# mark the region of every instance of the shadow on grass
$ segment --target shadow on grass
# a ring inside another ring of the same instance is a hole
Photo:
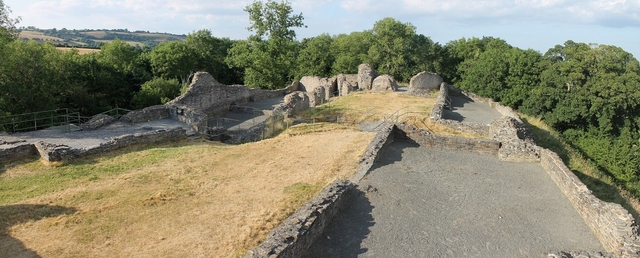
[[[7,171],[7,169],[8,169],[12,167],[24,165],[38,160],[40,159],[40,156],[34,155],[36,156],[31,156],[21,159],[8,162],[0,162],[0,175],[1,175]]]
[[[29,249],[19,240],[10,236],[10,228],[15,225],[38,220],[49,217],[72,214],[78,211],[74,208],[59,206],[20,204],[10,205],[0,206],[0,257],[41,257],[34,251]]]
[[[621,205],[634,217],[635,221],[640,221],[640,216],[627,199],[622,196],[617,186],[603,181],[600,179],[589,175],[582,171],[570,168],[575,175],[581,180],[594,195],[601,200],[608,202],[616,203]],[[548,131],[529,123],[526,118],[522,118],[523,121],[534,136],[537,143],[537,145],[555,152],[563,161],[568,168],[571,161],[571,156],[569,155],[569,151],[562,142]],[[604,171],[605,176],[612,177]]]
[[[372,206],[366,193],[361,189],[356,189],[353,193],[353,199],[350,203],[345,205],[342,209],[329,223],[326,229],[304,254],[300,257],[306,258],[343,257],[356,257],[367,252],[368,248],[362,248],[361,243],[366,239],[370,232],[370,228],[375,224],[374,219],[371,213],[374,207]]]

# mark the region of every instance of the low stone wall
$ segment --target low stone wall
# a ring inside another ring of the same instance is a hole
[[[157,106],[152,106],[139,110],[132,111],[121,117],[120,121],[131,123],[137,123],[168,118],[170,117],[170,108],[166,106],[162,105],[155,105]]]
[[[85,130],[94,130],[110,124],[118,120],[114,117],[104,114],[99,114],[94,116],[89,120],[89,121],[81,125],[81,128]]]
[[[297,113],[307,110],[311,107],[309,94],[307,92],[303,92],[297,91],[299,92],[294,92],[289,94],[285,96],[283,103],[279,104],[275,106],[272,112],[274,114],[281,114],[286,117],[289,117]]]
[[[365,176],[368,174],[380,155],[382,155],[387,146],[393,142],[397,133],[398,129],[394,124],[384,124],[373,139],[366,148],[363,157],[359,160],[360,165],[357,169],[355,174],[351,180],[352,182],[357,183]]]
[[[40,141],[35,144],[35,147],[43,160],[50,162],[66,161],[76,158],[103,153],[123,148],[129,146],[139,144],[144,144],[179,140],[186,138],[186,130],[182,128],[175,128],[170,130],[160,130],[139,134],[126,135],[112,138],[110,141],[104,142],[98,146],[90,148],[82,148],[80,149],[72,148],[66,145],[58,144],[53,144]]]
[[[437,148],[446,150],[470,152],[475,153],[497,155],[501,146],[501,142],[493,140],[468,138],[453,136],[443,136],[431,133],[427,131],[413,127],[404,125],[398,125],[399,129],[404,132],[404,136],[396,134],[396,138],[405,137],[414,141],[424,147]]]
[[[620,257],[639,257],[640,253],[640,240],[638,234],[638,228],[631,214],[620,205],[612,203],[605,202],[595,197],[592,193],[564,163],[556,153],[546,149],[541,149],[541,162],[542,166],[559,188],[566,196],[587,224],[592,230],[607,252],[610,252]]]
[[[436,98],[436,101],[432,108],[431,116],[431,120],[434,121],[438,121],[443,119],[443,111],[446,105],[446,101],[449,97],[449,91],[447,86],[446,83],[442,83],[439,90],[438,94]]]
[[[443,114],[447,99],[449,99],[450,91],[457,91],[454,87],[443,82],[441,83],[436,102],[432,107],[431,118],[432,121],[445,126],[461,132],[466,132],[481,135],[489,135],[490,127],[489,125],[480,123],[473,123],[461,122],[453,120],[443,118]]]
[[[539,148],[536,144],[532,134],[528,130],[522,121],[516,117],[505,116],[500,119],[494,121],[490,127],[490,134],[492,139],[503,143],[498,155],[501,160],[517,162],[538,162],[540,158]]]
[[[247,254],[244,258],[261,257],[300,257],[323,232],[331,220],[344,205],[345,203],[349,203],[354,191],[355,187],[351,182],[345,181],[337,180],[327,186],[314,198],[301,207],[276,228],[269,233],[267,239]]]
[[[3,162],[8,162],[22,159],[37,155],[38,153],[36,148],[34,145],[23,140],[14,140],[6,141],[0,140],[0,162],[5,163]]]

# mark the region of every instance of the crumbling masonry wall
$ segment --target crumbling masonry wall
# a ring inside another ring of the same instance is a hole
[[[640,253],[640,241],[638,233],[638,228],[631,214],[620,205],[612,203],[605,202],[595,197],[592,193],[579,179],[563,162],[557,154],[547,149],[542,149],[541,154],[541,165],[566,196],[587,224],[592,230],[607,252],[611,252],[620,257],[637,257]]]
[[[479,135],[489,135],[490,126],[486,124],[479,123],[475,123],[461,122],[453,120],[443,118],[443,113],[450,95],[450,90],[455,88],[453,86],[449,85],[442,81],[436,100],[436,102],[432,108],[431,119],[434,122],[448,127],[458,131],[471,133]]]
[[[92,155],[101,154],[133,145],[155,143],[161,142],[174,141],[186,138],[186,130],[182,128],[176,128],[169,130],[163,130],[151,131],[146,133],[125,135],[114,138],[95,147],[89,148],[73,148],[66,145],[47,143],[42,141],[35,143],[35,147],[43,160],[50,162],[57,162],[70,160],[76,158]]]
[[[331,220],[346,203],[349,203],[354,193],[355,185],[347,181],[337,180],[324,188],[318,195],[301,207],[276,228],[269,233],[266,240],[257,247],[247,253],[245,258],[260,257],[300,257],[323,232]]]
[[[252,88],[242,85],[225,85],[218,82],[209,74],[205,72],[199,72],[194,75],[192,82],[187,90],[184,94],[165,104],[170,112],[170,117],[188,124],[198,132],[202,132],[206,127],[206,122],[208,118],[224,116],[230,109],[231,105],[235,105],[283,96],[298,89],[298,84],[294,84],[286,88],[272,91]]]
[[[37,154],[37,151],[34,145],[27,142],[24,140],[15,139],[17,140],[12,140],[6,141],[0,140],[0,161],[4,162],[8,162],[22,159],[38,155]]]

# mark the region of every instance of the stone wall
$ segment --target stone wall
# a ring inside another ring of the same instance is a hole
[[[182,128],[175,128],[170,130],[158,130],[140,134],[122,135],[124,136],[115,137],[108,141],[102,143],[98,146],[90,148],[72,148],[66,145],[58,144],[53,144],[40,141],[35,144],[35,147],[43,160],[50,162],[55,162],[64,161],[86,156],[104,153],[123,148],[129,146],[139,144],[145,144],[178,140],[186,138],[186,130]]]
[[[9,140],[0,140],[0,163],[8,162],[22,159],[37,155],[37,151],[34,145],[23,140],[17,139],[13,139]]]
[[[299,84],[294,84],[284,89],[270,91],[266,90],[250,88],[243,85],[225,85],[218,82],[209,74],[205,72],[199,72],[195,74],[191,84],[184,94],[164,105],[170,110],[170,116],[175,119],[185,122],[192,126],[196,131],[201,132],[205,129],[208,118],[224,116],[230,109],[231,105],[237,105],[272,98],[284,96],[298,88]]]
[[[536,144],[532,134],[528,130],[522,121],[516,117],[505,116],[500,119],[494,121],[490,126],[490,131],[491,139],[502,142],[502,145],[498,155],[501,160],[519,162],[538,162],[540,158],[539,148]]]
[[[398,128],[393,124],[389,123],[382,125],[376,135],[366,148],[363,157],[359,161],[360,164],[356,171],[356,172],[351,181],[357,183],[365,176],[370,172],[373,166],[378,159],[379,156],[383,154],[387,146],[393,142],[397,133]]]
[[[349,94],[351,92],[358,90],[357,80],[358,76],[357,74],[340,74],[336,76],[337,87],[339,92],[339,96],[345,96]]]
[[[94,116],[87,122],[80,125],[83,130],[94,130],[110,124],[118,120],[115,117],[104,114],[99,114]]]
[[[398,125],[399,129],[405,134],[396,134],[396,138],[405,137],[414,141],[420,145],[425,147],[436,148],[447,150],[468,152],[484,154],[498,155],[501,144],[500,142],[494,140],[482,139],[468,138],[453,136],[444,136],[430,133],[428,131],[405,125]]]
[[[318,88],[323,88],[323,92],[324,94],[320,97],[325,101],[330,99],[331,97],[339,95],[339,90],[337,82],[337,77],[327,78],[323,78],[315,76],[305,76],[300,79],[299,84],[298,90],[307,92],[311,94],[319,91]]]
[[[377,76],[377,75],[374,69],[368,64],[361,64],[358,68],[357,85],[360,90],[371,90],[373,81]]]
[[[541,165],[566,196],[587,224],[592,230],[607,252],[611,252],[620,257],[638,257],[640,254],[640,240],[638,234],[638,228],[631,214],[620,205],[618,204],[604,202],[596,197],[563,162],[557,154],[547,149],[541,149]]]
[[[297,113],[304,111],[310,108],[310,98],[308,92],[302,92],[298,91],[289,94],[285,96],[283,103],[279,104],[274,107],[272,115],[277,114],[281,114],[285,117],[290,117]]]
[[[447,101],[449,98],[450,92],[456,90],[454,87],[443,82],[440,86],[440,89],[437,96],[436,103],[432,106],[431,119],[432,121],[458,131],[463,132],[471,133],[484,136],[489,135],[490,130],[490,126],[486,124],[478,123],[474,123],[462,122],[443,118],[444,109],[447,105]]]
[[[259,257],[300,257],[323,232],[331,220],[345,204],[350,202],[353,196],[355,187],[351,182],[337,180],[327,186],[315,197],[301,207],[276,228],[269,233],[267,239],[257,247],[247,253],[246,258]]]
[[[155,120],[164,119],[170,117],[170,108],[166,106],[162,105],[155,105],[157,106],[152,106],[139,110],[132,111],[124,115],[120,119],[120,121],[131,123],[137,123],[150,121]]]

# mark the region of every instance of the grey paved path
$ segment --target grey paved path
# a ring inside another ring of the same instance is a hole
[[[109,141],[112,137],[116,137],[131,134],[148,132],[153,130],[172,129],[178,127],[184,128],[188,133],[192,132],[191,127],[182,122],[170,119],[162,119],[147,122],[131,124],[120,122],[119,121],[95,130],[75,131],[70,132],[59,127],[55,128],[36,131],[12,134],[7,136],[0,136],[0,138],[11,139],[21,139],[33,143],[41,141],[58,144],[64,144],[73,148],[94,147],[103,142]]]
[[[547,257],[543,254],[549,251],[570,250],[604,251],[602,247],[570,203],[538,163],[516,163],[502,162],[493,156],[439,150],[421,147],[414,143],[394,142],[375,170],[360,182],[361,193],[354,202],[331,222],[327,231],[308,251],[307,257]]]
[[[466,97],[455,96],[451,96],[452,106],[452,110],[444,109],[443,114],[443,118],[448,119],[464,122],[482,123],[489,124],[495,120],[501,118],[501,114],[486,103],[476,102]]]

